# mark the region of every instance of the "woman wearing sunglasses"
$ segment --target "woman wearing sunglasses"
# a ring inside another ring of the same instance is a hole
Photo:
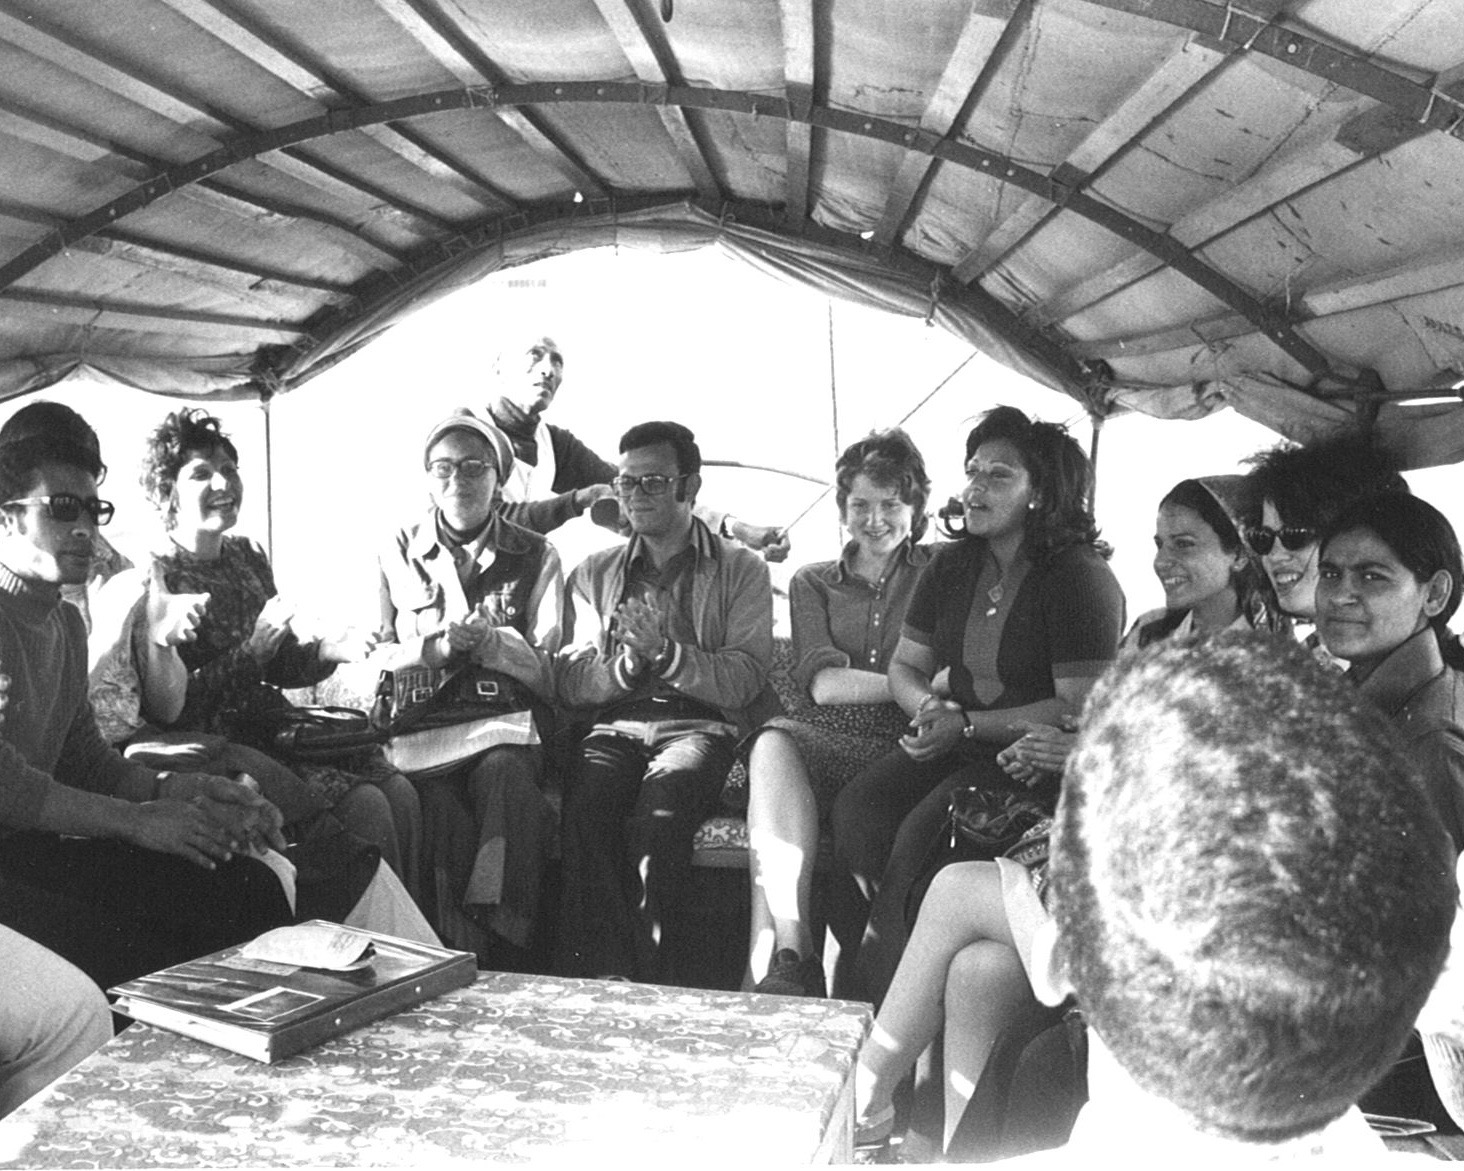
[[[244,496],[236,449],[215,418],[196,408],[169,414],[152,433],[143,462],[142,482],[163,519],[167,540],[145,571],[172,595],[203,595],[202,611],[190,636],[175,646],[184,671],[172,675],[162,672],[151,659],[139,657],[145,715],[156,724],[182,731],[209,733],[261,749],[271,744],[269,716],[289,706],[279,689],[309,686],[329,676],[339,663],[363,659],[372,640],[304,638],[293,629],[290,608],[278,597],[269,560],[257,542],[233,534]],[[378,749],[366,749],[345,766],[289,762],[320,806],[329,809],[349,831],[374,845],[410,891],[415,891],[421,813],[411,783],[388,766]]]
[[[493,424],[461,411],[438,422],[427,435],[422,455],[430,507],[425,518],[399,531],[379,557],[382,646],[373,658],[386,668],[464,668],[488,683],[516,710],[531,710],[545,735],[553,689],[549,666],[561,640],[565,592],[558,554],[544,537],[504,520],[498,508],[501,487],[515,461],[509,439]],[[423,906],[449,944],[476,952],[488,967],[527,970],[539,917],[543,873],[556,840],[556,816],[540,788],[544,750],[535,743],[502,743],[432,776],[413,776],[423,801],[428,872]]]
[[[1248,489],[1259,506],[1245,535],[1270,579],[1282,612],[1296,620],[1303,630],[1314,621],[1319,533],[1342,508],[1359,497],[1385,491],[1408,491],[1394,460],[1364,438],[1347,435],[1305,446],[1283,445],[1258,454],[1249,460]],[[1318,642],[1313,634],[1308,640],[1314,648]]]

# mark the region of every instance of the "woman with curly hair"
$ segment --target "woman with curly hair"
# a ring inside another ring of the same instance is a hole
[[[145,715],[160,726],[215,734],[263,748],[261,728],[268,715],[289,705],[279,689],[309,686],[329,676],[339,663],[362,659],[374,643],[368,639],[333,641],[296,635],[290,610],[278,596],[268,558],[257,542],[229,533],[237,523],[243,495],[237,450],[215,417],[193,407],[169,414],[151,435],[143,463],[142,484],[163,520],[169,543],[154,554],[152,570],[172,594],[208,595],[192,639],[177,647],[183,670],[175,675],[142,679]],[[291,766],[347,829],[375,845],[411,893],[417,890],[421,815],[417,795],[410,782],[387,764],[379,749],[365,749],[345,767],[291,761]]]
[[[999,407],[987,413],[967,437],[962,526],[951,543],[938,547],[917,583],[888,672],[891,695],[910,718],[910,730],[896,747],[842,790],[833,807],[835,861],[852,882],[840,884],[845,904],[834,916],[841,945],[840,985],[849,971],[845,954],[856,951],[857,978],[838,992],[879,1002],[907,939],[907,901],[946,822],[952,792],[961,786],[1030,796],[1050,810],[1058,795],[1055,778],[1041,777],[1030,787],[1004,773],[996,756],[1029,723],[1056,725],[1076,714],[1093,683],[1116,654],[1124,616],[1123,594],[1105,559],[1088,501],[1092,470],[1080,446],[1058,425],[1032,420],[1015,408]]]
[[[929,546],[917,544],[927,528],[926,506],[930,486],[921,454],[905,432],[897,428],[872,434],[846,448],[836,463],[836,503],[850,539],[838,560],[806,564],[795,573],[789,587],[794,682],[799,690],[789,715],[771,720],[749,738],[749,809],[751,902],[749,963],[744,985],[758,991],[786,995],[824,995],[824,974],[815,950],[810,917],[811,885],[820,825],[841,786],[897,743],[909,719],[892,698],[886,673],[915,581],[930,557]]]

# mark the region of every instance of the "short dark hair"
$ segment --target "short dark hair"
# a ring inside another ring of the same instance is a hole
[[[1429,621],[1446,653],[1453,653],[1448,623],[1459,607],[1464,583],[1464,560],[1456,532],[1446,517],[1427,501],[1407,493],[1389,492],[1354,500],[1334,516],[1320,537],[1320,555],[1324,555],[1329,542],[1345,532],[1364,528],[1375,535],[1420,582],[1427,582],[1441,569],[1451,576],[1451,589],[1444,608]]]
[[[1062,425],[1031,419],[1015,407],[999,406],[985,413],[967,436],[965,458],[967,463],[984,443],[1001,440],[1011,442],[1032,482],[1035,506],[1025,519],[1029,557],[1038,564],[1065,547],[1076,544],[1092,544],[1106,555],[1110,551],[1098,541],[1098,528],[1090,507],[1092,483],[1091,465],[1087,455]],[[951,527],[948,534],[960,540],[968,535],[963,525]]]
[[[872,432],[845,449],[836,462],[836,503],[842,519],[854,479],[862,473],[879,488],[895,488],[901,501],[912,508],[911,538],[917,541],[923,536],[928,524],[927,507],[930,489],[930,482],[922,455],[907,433],[901,427]]]
[[[668,421],[650,421],[631,427],[621,438],[618,451],[622,454],[637,449],[664,443],[670,445],[675,451],[678,470],[683,476],[699,473],[702,462],[699,447],[691,430],[680,423]]]
[[[143,460],[140,479],[148,498],[165,517],[171,518],[172,497],[178,473],[192,451],[211,452],[220,448],[237,464],[238,450],[222,429],[221,421],[200,408],[185,408],[168,414],[149,437]]]
[[[1095,1032],[1138,1086],[1176,1105],[1204,1131],[1250,1141],[1278,1141],[1318,1129],[1344,1112],[1394,1061],[1444,961],[1456,898],[1452,845],[1389,721],[1294,641],[1251,632],[1173,638],[1122,657],[1091,692],[1056,814],[1049,875],[1058,935],[1056,958]]]
[[[41,469],[47,465],[60,465],[77,469],[97,478],[101,462],[93,452],[67,439],[44,435],[34,436],[0,444],[0,503],[28,495],[37,482]]]
[[[1365,435],[1348,431],[1305,446],[1283,444],[1247,458],[1253,512],[1247,521],[1259,525],[1264,501],[1271,500],[1284,525],[1322,530],[1342,507],[1358,497],[1384,492],[1409,492],[1397,459]]]
[[[86,468],[98,482],[105,478],[106,467],[101,458],[100,442],[96,431],[78,412],[63,404],[48,400],[37,400],[26,404],[14,413],[0,429],[0,446],[31,438],[45,438],[67,442],[81,449],[90,461]]]

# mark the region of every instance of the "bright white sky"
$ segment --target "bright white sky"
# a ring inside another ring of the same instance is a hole
[[[713,250],[666,255],[602,248],[511,270],[424,309],[354,356],[269,407],[274,453],[274,560],[280,589],[326,626],[375,625],[375,552],[393,529],[423,508],[420,437],[456,405],[480,407],[490,398],[489,369],[500,345],[522,351],[532,336],[549,332],[566,352],[565,381],[549,416],[613,461],[619,435],[633,423],[660,417],[683,421],[697,433],[705,459],[757,463],[827,480],[839,449],[872,428],[903,423],[925,454],[937,504],[959,489],[965,437],[974,415],[1001,402],[1070,426],[1086,449],[1091,435],[1078,404],[1016,375],[937,327],[829,300],[809,289],[783,284]],[[1269,430],[1227,411],[1200,422],[1166,422],[1128,415],[1106,425],[1100,444],[1098,514],[1133,616],[1163,601],[1149,565],[1155,504],[1168,488],[1185,477],[1236,471],[1244,456],[1279,441]],[[170,401],[124,388],[67,384],[42,395],[74,406],[98,428],[111,472],[103,493],[120,507],[110,534],[124,549],[152,523],[135,477],[144,437],[171,407]],[[791,559],[773,572],[781,585],[798,563],[835,556],[840,540],[831,494],[808,512],[823,489],[805,480],[753,471],[710,469],[702,499],[757,522],[793,526]],[[239,530],[266,540],[265,414],[257,403],[215,404],[240,451],[247,496]],[[1454,518],[1462,471],[1456,467],[1409,475],[1413,486]],[[612,537],[579,520],[556,535],[567,566]],[[21,403],[0,406],[0,421]]]

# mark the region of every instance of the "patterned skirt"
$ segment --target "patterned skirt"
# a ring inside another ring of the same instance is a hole
[[[825,821],[840,790],[866,766],[888,753],[905,731],[910,719],[894,702],[881,704],[801,705],[793,715],[773,718],[744,740],[739,753],[739,764],[728,784],[731,789],[740,781],[743,787],[741,798],[745,806],[745,762],[755,738],[773,728],[791,735],[808,771],[821,821]]]

